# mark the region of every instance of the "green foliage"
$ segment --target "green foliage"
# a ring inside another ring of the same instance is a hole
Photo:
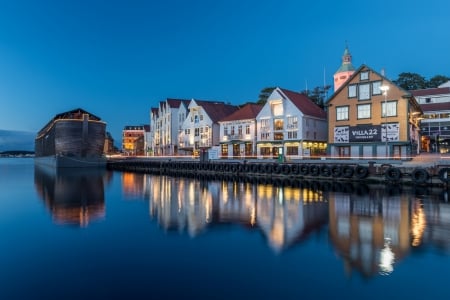
[[[413,90],[431,88],[435,88],[444,83],[450,80],[450,77],[442,75],[436,75],[429,80],[427,80],[422,76],[416,73],[407,72],[399,73],[398,79],[393,81],[396,84],[406,90]]]
[[[259,98],[256,103],[262,105],[264,105],[267,101],[268,98],[273,91],[276,87],[267,87],[263,89],[262,89],[259,95]]]
[[[449,81],[450,81],[450,77],[449,77],[442,75],[436,75],[433,77],[429,79],[427,86],[428,84],[428,88],[436,88],[440,85]]]
[[[427,83],[426,79],[422,76],[416,73],[406,72],[404,72],[399,74],[398,79],[393,81],[396,84],[406,90],[412,90],[423,89],[427,87]]]
[[[328,90],[332,87],[329,85],[321,87],[316,87],[311,90],[304,90],[300,92],[305,95],[309,98],[320,107],[323,108],[325,107],[325,103],[328,97]]]

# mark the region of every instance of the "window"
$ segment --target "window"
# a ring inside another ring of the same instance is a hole
[[[274,122],[274,130],[283,130],[283,120],[281,119],[275,119]]]
[[[199,136],[199,128],[195,128],[194,136]]]
[[[227,144],[223,144],[221,147],[222,151],[220,152],[222,152],[222,156],[228,156],[228,146]]]
[[[355,84],[351,85],[349,85],[348,88],[348,98],[354,98],[358,95],[356,94],[357,92],[357,85]]]
[[[358,105],[357,108],[357,118],[360,119],[367,119],[371,117],[371,104],[365,104],[361,105]]]
[[[273,102],[271,103],[272,113],[273,116],[282,116],[283,114],[283,106],[281,101],[276,101],[278,102]]]
[[[245,130],[246,134],[250,134],[250,125],[246,125],[246,129]]]
[[[382,83],[381,81],[375,81],[373,82],[372,83],[372,95],[378,95],[382,94],[382,92],[380,88]]]
[[[431,98],[427,97],[426,99],[425,97],[425,103],[431,103]]]
[[[269,130],[269,119],[262,119],[261,122],[261,130]]]
[[[203,118],[203,115],[201,113],[200,115],[200,119],[202,122]]]
[[[231,135],[234,136],[235,134],[235,127],[233,126],[231,126]]]
[[[240,135],[241,137],[242,133],[242,125],[239,125],[238,128],[238,135]]]
[[[382,102],[382,117],[390,117],[397,116],[397,101],[390,101],[386,102]]]
[[[298,147],[287,146],[286,149],[286,155],[298,155]]]
[[[283,133],[277,132],[279,133],[274,133],[274,140],[283,140]]]
[[[228,128],[226,125],[224,128],[224,135],[227,136],[228,134]]]
[[[298,120],[297,116],[291,116],[287,118],[287,129],[297,129],[298,127]]]
[[[190,129],[185,129],[185,134],[188,135],[190,134]]]
[[[268,140],[270,136],[270,133],[266,132],[263,132],[260,134],[261,140]]]
[[[360,84],[359,87],[359,94],[358,92],[359,98],[357,99],[362,100],[366,100],[370,99],[370,83],[366,83],[364,84]]]
[[[337,121],[344,120],[348,120],[349,108],[348,106],[343,106],[339,107],[336,107],[336,119]]]
[[[288,133],[287,131],[288,139],[297,139],[297,131],[289,131]]]
[[[369,71],[363,71],[365,72],[361,72],[360,75],[360,80],[368,80],[369,78]]]

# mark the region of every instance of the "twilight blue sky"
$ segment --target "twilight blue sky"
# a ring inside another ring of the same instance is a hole
[[[353,63],[356,68],[364,63],[376,70],[385,69],[387,77],[395,80],[400,72],[416,72],[427,78],[440,74],[450,76],[450,2],[446,0],[413,1],[399,0],[358,1],[242,0],[178,0],[150,1],[79,0],[75,1],[45,0],[0,0],[0,129],[32,131],[37,132],[51,117],[60,112],[80,107],[99,116],[108,123],[107,129],[120,144],[122,126],[149,124],[149,110],[167,97],[192,99],[219,100],[237,104],[256,100],[261,89],[268,86],[277,86],[298,91],[317,86],[332,83],[332,75],[340,65],[346,41],[353,56]]]

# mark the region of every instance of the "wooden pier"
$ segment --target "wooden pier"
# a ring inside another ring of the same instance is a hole
[[[189,158],[150,158],[121,157],[108,159],[107,168],[113,170],[195,178],[203,180],[222,180],[266,184],[271,184],[283,186],[301,186],[303,181],[324,181],[341,183],[350,182],[380,183],[387,184],[401,184],[425,186],[448,186],[450,182],[450,162],[435,159],[428,157],[428,160],[415,160],[404,162],[396,160],[382,160],[378,161],[364,160],[301,160],[281,163],[274,160],[213,160],[201,162],[197,159]]]

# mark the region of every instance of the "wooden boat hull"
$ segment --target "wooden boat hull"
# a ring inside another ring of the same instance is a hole
[[[76,110],[58,115],[43,128],[38,134],[35,140],[35,163],[56,167],[72,168],[77,167],[106,167],[106,159],[103,155],[106,132],[106,123],[102,121],[98,118],[82,110]]]

